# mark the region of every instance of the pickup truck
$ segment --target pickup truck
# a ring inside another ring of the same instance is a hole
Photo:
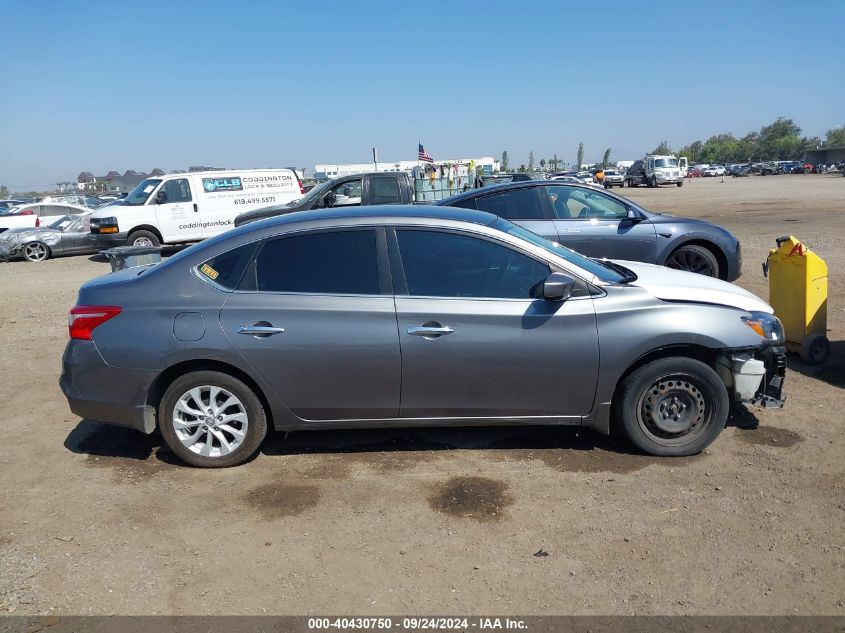
[[[293,212],[306,210],[350,206],[397,204],[412,204],[414,200],[413,182],[407,172],[376,172],[339,177],[317,185],[302,197],[286,204],[270,206],[257,209],[238,215],[233,222],[236,227],[263,219]]]

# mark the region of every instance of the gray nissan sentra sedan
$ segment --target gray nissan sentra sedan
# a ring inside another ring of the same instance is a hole
[[[642,451],[663,456],[695,454],[712,442],[726,424],[731,400],[781,406],[785,363],[782,326],[764,301],[725,281],[648,264],[589,259],[497,216],[481,211],[445,207],[385,206],[300,212],[250,224],[193,246],[159,264],[112,273],[84,284],[69,317],[70,340],[64,353],[61,387],[76,415],[149,433],[159,428],[169,447],[187,463],[205,467],[232,466],[255,454],[269,428],[284,430],[409,426],[549,424],[589,426],[603,433],[620,432]]]

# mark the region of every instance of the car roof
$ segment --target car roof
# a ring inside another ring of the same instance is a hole
[[[531,180],[527,181],[517,181],[481,187],[457,194],[437,202],[438,206],[445,205],[451,205],[457,202],[474,198],[483,195],[522,188],[528,188],[538,186],[554,186],[554,180]],[[584,184],[567,182],[567,185],[581,187],[585,189],[594,190],[594,188]]]
[[[376,206],[367,206],[310,210],[294,212],[272,217],[253,224],[266,226],[313,220],[330,220],[363,218],[388,221],[394,218],[410,218],[433,219],[460,221],[484,225],[489,225],[499,217],[487,212],[453,207],[422,205],[378,205]]]

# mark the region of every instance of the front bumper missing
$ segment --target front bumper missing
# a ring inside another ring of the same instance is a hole
[[[783,408],[785,398],[783,391],[787,360],[785,346],[776,347],[768,347],[758,352],[757,357],[764,362],[766,372],[760,387],[751,402],[767,408]]]
[[[744,402],[769,408],[782,408],[785,400],[783,392],[786,364],[786,349],[781,345],[764,347],[753,350],[734,350],[723,355],[717,361],[715,369],[732,393],[735,401]]]

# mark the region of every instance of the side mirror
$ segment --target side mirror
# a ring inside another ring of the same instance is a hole
[[[167,196],[166,192],[162,189],[157,192],[155,200],[157,205],[158,204],[165,204],[167,201]]]
[[[627,208],[627,218],[630,222],[635,223],[641,222],[644,218],[635,210],[631,208]]]
[[[548,301],[563,301],[570,297],[575,286],[575,281],[572,277],[560,272],[552,272],[544,282],[543,287],[543,298]]]

